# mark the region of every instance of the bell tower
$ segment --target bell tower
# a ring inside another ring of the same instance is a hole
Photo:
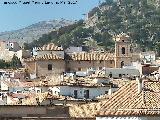
[[[131,63],[131,58],[130,45],[129,36],[127,34],[123,33],[120,34],[114,37],[115,43],[115,68],[122,68],[123,66],[130,65]]]

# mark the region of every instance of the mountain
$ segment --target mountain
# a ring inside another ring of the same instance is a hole
[[[0,39],[3,40],[12,41],[16,41],[20,43],[21,44],[25,42],[29,43],[40,38],[43,34],[46,34],[52,31],[54,31],[61,27],[67,26],[74,23],[74,21],[67,20],[63,19],[59,20],[42,21],[37,23],[36,23],[24,28],[17,30],[9,31],[5,32],[1,32],[0,35]]]
[[[82,22],[76,23],[75,22],[75,26],[70,29],[66,26],[65,30],[61,29],[56,33],[52,33],[46,34],[42,37],[41,37],[36,41],[34,41],[26,47],[31,48],[35,46],[41,46],[50,42],[53,42],[58,45],[61,45],[66,48],[70,46],[80,46],[85,44],[86,43],[90,42],[89,44],[92,45],[92,43],[91,42],[96,43],[97,45],[102,47],[109,51],[113,51],[114,49],[114,42],[113,37],[121,33],[125,33],[129,35],[130,37],[130,41],[133,47],[135,52],[140,51],[156,51],[160,56],[160,4],[159,6],[160,0],[106,0],[105,2],[91,10],[87,15],[88,16],[86,20]],[[90,46],[91,48],[94,46]]]

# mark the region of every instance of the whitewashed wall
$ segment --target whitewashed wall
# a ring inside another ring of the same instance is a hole
[[[94,82],[99,84],[100,83],[109,83],[110,81],[110,79],[108,78],[96,78],[93,80]]]
[[[127,75],[128,73],[128,76],[136,76],[134,75],[139,76],[140,76],[140,73],[138,69],[133,69],[119,68],[107,68],[106,70],[106,74],[108,77],[110,73],[112,73],[112,77],[119,78],[119,74],[123,75],[123,74]]]
[[[10,90],[9,89],[8,85],[6,84],[2,81],[1,82],[1,90],[4,91],[2,90],[6,91]]]
[[[84,92],[85,90],[89,90],[89,99],[92,99],[100,95],[104,95],[105,93],[105,91],[109,91],[109,87],[99,87],[91,88],[83,87],[69,86],[61,86],[57,87],[53,87],[52,89],[52,93],[59,92],[60,95],[69,96],[75,97],[74,96],[74,90],[77,90],[78,94],[77,92],[77,95],[79,99],[83,99],[84,97]]]

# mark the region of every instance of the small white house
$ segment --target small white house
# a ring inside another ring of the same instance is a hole
[[[60,95],[73,97],[77,99],[94,99],[99,96],[101,95],[108,94],[109,94],[111,86],[112,85],[104,86],[90,86],[74,85],[61,85],[59,86],[51,87],[49,88],[52,93],[52,94],[56,95]]]
[[[0,82],[1,84],[0,85],[1,91],[8,91],[9,90],[9,86],[3,81]]]
[[[150,51],[146,52],[142,52],[140,53],[140,57],[142,60],[146,60],[143,62],[151,62],[155,61],[155,57],[156,59],[155,55],[156,56],[154,51]]]
[[[134,69],[122,68],[106,68],[106,76],[114,78],[122,78],[123,76],[132,77],[136,76],[140,76],[140,73],[138,69]]]

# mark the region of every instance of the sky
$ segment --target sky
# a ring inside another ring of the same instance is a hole
[[[85,14],[89,11],[96,6],[98,6],[99,2],[103,2],[103,0],[38,0],[14,0],[0,0],[0,32],[15,30],[23,28],[35,23],[42,21],[52,20],[55,19],[59,19],[63,18],[69,20],[76,20],[83,19],[85,18],[83,14]],[[77,1],[76,4],[68,4],[68,1],[73,2]],[[17,2],[17,4],[8,4],[12,2]],[[30,4],[22,4],[25,2],[30,2]],[[60,4],[56,4],[56,2],[60,3],[60,1],[62,1],[62,3]],[[45,4],[45,2],[50,2],[50,4]],[[40,4],[35,4],[36,2],[40,2]],[[7,4],[3,4],[6,2],[7,2]],[[65,1],[65,5],[64,3]]]

